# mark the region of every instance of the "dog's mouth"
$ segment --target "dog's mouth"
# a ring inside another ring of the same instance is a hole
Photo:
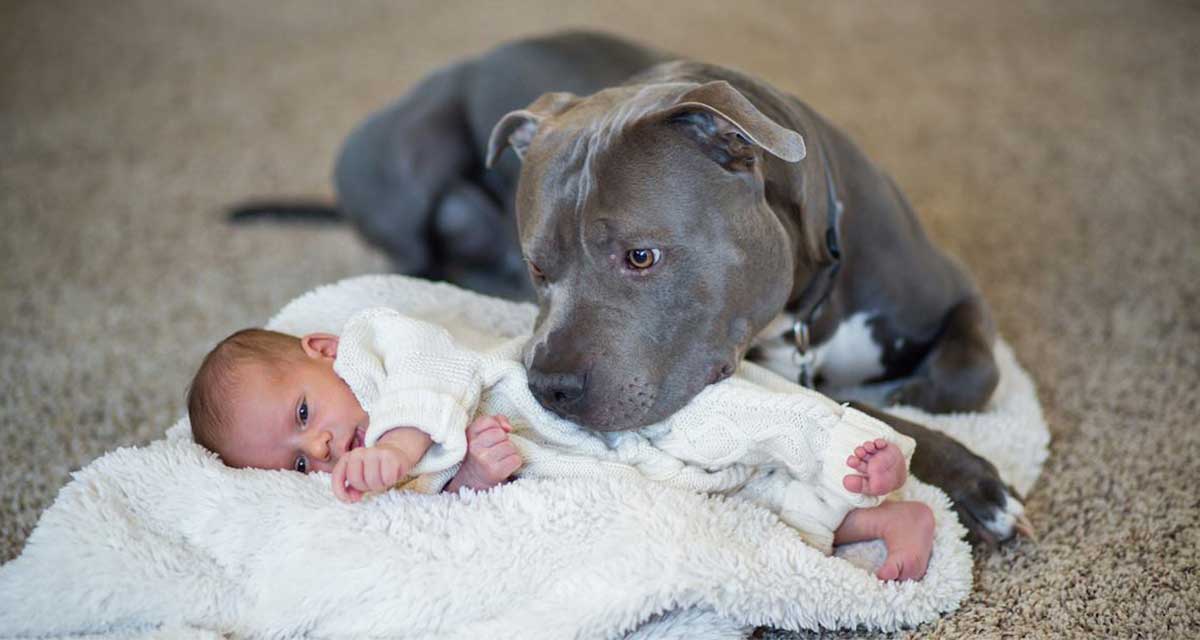
[[[736,368],[731,362],[718,362],[705,369],[701,369],[703,377],[688,376],[683,388],[677,388],[671,393],[664,393],[669,386],[663,381],[651,381],[639,378],[626,379],[621,386],[621,392],[613,396],[594,411],[568,418],[594,431],[607,432],[636,430],[661,422],[674,414],[708,386],[732,376]]]
[[[568,409],[552,406],[547,407],[551,412],[591,430],[601,432],[610,432],[634,430],[656,421],[650,417],[658,398],[658,386],[644,379],[635,376],[624,379],[617,389],[610,389],[607,393],[593,389],[592,392],[607,398],[604,402],[586,402]]]
[[[734,372],[735,368],[733,364],[726,362],[717,362],[710,369],[705,386],[717,383],[730,377]]]

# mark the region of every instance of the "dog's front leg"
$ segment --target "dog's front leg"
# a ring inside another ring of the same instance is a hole
[[[900,404],[917,407],[933,413],[966,412],[980,410],[991,396],[999,382],[999,370],[992,352],[995,334],[988,309],[980,298],[972,297],[954,306],[946,315],[940,337],[930,353],[914,375],[889,395],[886,405]]]
[[[1018,533],[1032,538],[1034,530],[1024,515],[1024,508],[1015,491],[1002,480],[994,465],[947,435],[860,403],[852,402],[852,406],[887,423],[898,431],[915,439],[917,446],[911,461],[911,473],[921,480],[939,487],[951,498],[961,523],[967,527],[971,541],[995,544],[1006,541]]]

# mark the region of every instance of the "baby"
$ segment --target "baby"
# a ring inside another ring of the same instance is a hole
[[[817,393],[775,381],[770,374],[745,366],[731,379],[707,387],[688,405],[661,423],[630,432],[593,433],[543,409],[530,393],[520,355],[526,337],[515,338],[478,352],[462,347],[441,327],[409,318],[389,308],[360,311],[347,322],[340,336],[318,332],[299,337],[258,329],[243,330],[224,340],[206,356],[188,392],[188,411],[195,440],[235,467],[330,472],[336,497],[355,502],[367,492],[384,491],[406,480],[405,488],[426,491],[491,488],[515,474],[522,477],[596,477],[615,474],[639,477],[697,491],[737,496],[770,508],[814,546],[828,554],[835,544],[883,538],[889,553],[876,575],[883,580],[919,579],[924,575],[932,547],[934,516],[925,504],[881,499],[904,484],[914,442],[875,419]]]

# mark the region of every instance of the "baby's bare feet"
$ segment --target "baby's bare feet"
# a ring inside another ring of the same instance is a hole
[[[926,504],[919,502],[894,502],[886,504],[890,521],[883,528],[883,539],[887,548],[887,555],[882,566],[877,570],[876,575],[880,580],[919,580],[924,576],[927,570],[933,543],[935,523],[932,512]]]
[[[885,495],[903,486],[907,476],[905,460],[899,448],[882,439],[875,439],[864,443],[855,449],[854,454],[847,459],[847,465],[862,474],[844,476],[843,485],[848,491],[873,496]]]

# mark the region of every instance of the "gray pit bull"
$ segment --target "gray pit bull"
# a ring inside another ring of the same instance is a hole
[[[341,214],[353,219],[365,236],[388,252],[401,272],[448,279],[485,292],[520,298],[535,295],[540,309],[525,357],[532,392],[546,408],[596,430],[625,430],[659,421],[684,405],[706,386],[730,376],[744,356],[799,382],[833,389],[888,380],[886,403],[903,403],[938,412],[975,410],[986,403],[998,381],[989,311],[966,272],[931,244],[899,189],[850,140],[801,101],[747,75],[718,66],[686,61],[608,35],[574,32],[512,43],[436,72],[350,134],[334,171]],[[978,540],[1001,541],[1028,530],[1022,505],[991,464],[939,432],[857,404],[918,441],[912,472],[949,493],[963,522]],[[237,218],[296,214],[296,206],[257,202],[234,213]]]

